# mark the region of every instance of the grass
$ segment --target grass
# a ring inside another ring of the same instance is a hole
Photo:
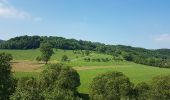
[[[39,49],[22,50],[12,50],[4,49],[0,49],[0,53],[1,53],[3,52],[12,54],[14,60],[28,60],[32,61],[35,60],[36,57],[41,55],[41,51],[40,53]],[[78,59],[79,57],[79,59],[83,58],[81,54],[75,54],[74,55],[73,50],[68,50],[54,49],[54,51],[53,49],[54,53],[51,58],[52,62],[53,60],[57,60],[60,61],[62,56],[65,55],[67,55],[69,59],[74,60],[74,59]],[[100,56],[98,55],[96,54],[96,56]],[[101,55],[102,57],[102,54]]]
[[[36,57],[40,55],[40,51],[37,49],[33,50],[35,49],[27,50],[6,50],[2,49],[1,48],[0,53],[3,52],[12,54],[14,60],[35,60]]]
[[[122,72],[129,77],[131,81],[135,84],[136,84],[143,81],[144,82],[148,82],[154,77],[158,75],[165,75],[170,74],[170,69],[164,68],[159,68],[148,66],[138,64],[134,64],[132,63],[128,65],[121,65],[113,66],[113,68],[99,69],[101,68],[97,69],[87,70],[82,70],[78,71],[80,75],[81,82],[81,86],[79,87],[79,91],[82,93],[88,93],[89,91],[89,85],[94,77],[98,75],[99,74],[110,71],[117,71]]]
[[[131,81],[135,84],[136,84],[143,81],[145,82],[149,82],[152,78],[158,75],[165,75],[170,74],[170,69],[164,68],[160,68],[143,65],[133,63],[124,61],[122,62],[108,61],[110,62],[86,62],[83,60],[84,58],[85,57],[80,54],[74,54],[72,50],[66,50],[66,51],[58,49],[59,50],[54,50],[55,54],[52,57],[50,62],[53,63],[60,61],[60,60],[63,55],[67,55],[70,58],[71,62],[67,63],[65,63],[73,67],[78,70],[78,72],[80,75],[81,82],[81,86],[77,89],[82,93],[88,93],[89,91],[89,85],[94,77],[98,75],[99,74],[110,71],[117,71],[122,72],[129,77]],[[20,61],[23,63],[18,63],[18,65],[24,65],[25,64],[23,60],[29,60],[27,61],[33,65],[30,65],[34,68],[34,67],[32,66],[37,64],[31,63],[33,62],[37,63],[34,61],[36,57],[41,55],[40,51],[37,49],[33,50],[0,50],[0,52],[4,52],[11,53],[13,56],[14,60]],[[19,78],[24,77],[29,77],[34,76],[32,77],[37,77],[39,73],[37,72],[25,72],[19,71],[21,72],[15,72],[15,77]],[[94,52],[88,57],[95,58],[111,58],[111,56],[109,55],[94,53]]]
[[[37,77],[39,73],[37,72],[14,72],[14,76],[17,78],[28,77]]]
[[[130,63],[125,61],[121,62],[112,61],[106,62],[93,62],[79,61],[74,61],[72,62],[66,63],[66,64],[71,66],[82,67],[87,66],[85,67],[92,66],[107,66],[120,65],[125,65]]]
[[[104,66],[98,66],[98,68],[97,69],[95,66],[87,66],[90,67],[94,67],[96,68],[93,69],[78,70],[78,72],[80,75],[81,82],[81,86],[78,88],[79,92],[84,93],[89,93],[89,86],[93,78],[97,76],[99,74],[104,73],[110,71],[117,71],[122,72],[129,77],[131,81],[135,84],[139,83],[140,82],[148,82],[154,77],[158,75],[165,75],[170,74],[170,69],[164,68],[160,68],[148,66],[138,64],[130,63],[126,65],[115,65],[111,67]],[[38,73],[36,72],[16,72],[15,75],[17,78],[26,77],[24,76],[29,77],[33,76],[34,77],[38,76]],[[103,67],[107,67],[105,68],[103,68]]]

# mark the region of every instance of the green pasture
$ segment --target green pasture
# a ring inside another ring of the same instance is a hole
[[[148,66],[138,64],[130,63],[131,64],[123,65],[113,65],[113,67],[109,67],[108,69],[106,65],[106,68],[100,68],[100,65],[99,68],[94,69],[80,70],[78,72],[80,75],[81,82],[81,86],[77,89],[82,93],[88,93],[89,91],[89,85],[94,77],[98,75],[99,74],[110,71],[117,71],[122,72],[129,77],[132,82],[136,84],[143,81],[144,82],[148,82],[154,77],[158,75],[165,75],[170,74],[170,69],[164,68],[160,68]],[[28,76],[26,77],[34,76],[34,77],[38,76],[38,73],[34,72],[17,72],[16,71],[15,76],[19,78],[21,77]],[[90,67],[89,65],[88,67]],[[101,67],[103,67],[102,65]]]
[[[66,50],[54,49],[55,54],[52,56],[51,61],[53,63],[60,61],[60,60],[63,55],[67,55],[68,57],[71,61],[66,63],[67,64],[74,67],[78,67],[82,68],[82,70],[78,70],[78,72],[80,75],[81,82],[81,86],[77,89],[81,92],[84,93],[88,93],[89,91],[89,85],[93,78],[99,74],[110,71],[117,71],[122,72],[129,77],[132,82],[136,84],[143,81],[145,82],[149,82],[152,78],[153,77],[159,75],[165,75],[170,74],[170,69],[164,68],[153,67],[139,64],[131,63],[133,62],[119,61],[100,62],[95,62],[89,61],[91,62],[85,62],[83,59],[88,56],[84,56],[81,54],[74,54],[72,50]],[[4,52],[12,54],[14,60],[28,60],[32,61],[35,60],[36,57],[41,55],[39,49],[34,49],[36,50],[31,49],[33,50],[0,50],[0,52]],[[14,72],[15,77],[19,78],[24,77],[29,77],[34,76],[32,77],[37,77],[39,73],[37,72]],[[100,54],[93,52],[87,57],[94,58],[112,58],[112,56],[103,54]],[[89,68],[91,67],[93,69],[83,69],[84,67]]]

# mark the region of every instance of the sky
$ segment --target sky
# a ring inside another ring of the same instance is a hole
[[[56,36],[61,36],[67,38],[71,38],[91,41],[96,42],[101,42],[107,44],[111,44],[115,45],[119,44],[145,48],[150,49],[166,48],[170,48],[170,0],[0,0],[0,39],[7,40],[13,37],[25,35]]]

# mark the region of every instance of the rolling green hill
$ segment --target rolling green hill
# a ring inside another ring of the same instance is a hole
[[[62,37],[52,36],[46,37],[48,36],[18,36],[20,37],[15,37],[1,43],[0,44],[0,49],[20,49],[25,50],[32,49],[36,49],[40,47],[41,43],[47,42],[54,48],[68,50],[86,50],[95,51],[99,53],[106,54],[113,56],[122,56],[125,60],[133,62],[140,64],[148,65],[158,67],[163,67],[170,68],[170,49],[164,49],[152,50],[143,48],[127,46],[123,45],[108,45],[101,43],[88,41],[72,39],[67,39]],[[26,58],[23,59],[30,59],[32,60],[36,58],[30,57]],[[52,57],[53,60],[57,58],[56,57]],[[16,59],[19,59],[19,57],[16,57]],[[29,50],[27,53],[29,54]],[[38,53],[34,55],[38,55]],[[73,58],[72,56],[69,58]]]
[[[66,64],[73,66],[73,68],[77,70],[80,75],[81,82],[81,86],[79,87],[79,91],[83,93],[88,93],[89,89],[88,90],[89,85],[93,78],[99,74],[109,71],[118,71],[122,72],[129,77],[131,81],[135,83],[135,84],[143,81],[148,82],[152,79],[152,77],[159,75],[165,75],[170,74],[170,69],[166,68],[161,68],[144,65],[138,64],[132,63],[134,62],[122,61],[116,61],[112,60],[108,62],[100,62],[92,61],[88,62],[84,61],[84,58],[88,56],[83,56],[83,55],[78,53],[75,54],[73,50],[68,50],[54,49],[55,54],[52,56],[51,63],[58,63],[63,55],[67,55],[70,59],[71,60],[70,62],[66,62]],[[0,52],[5,52],[13,54],[14,60],[22,62],[24,60],[35,62],[35,57],[39,56],[41,54],[38,49],[33,49],[29,50],[0,50]],[[21,77],[28,76],[28,77],[32,76],[37,77],[39,72],[14,72],[15,76],[19,78]],[[99,58],[112,58],[112,56],[105,54],[103,54],[92,52],[88,57],[96,59]]]

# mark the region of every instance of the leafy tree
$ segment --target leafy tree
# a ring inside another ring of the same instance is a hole
[[[17,87],[15,93],[11,96],[11,100],[79,100],[78,94],[77,87],[80,86],[80,79],[79,75],[76,70],[73,69],[67,66],[60,64],[51,64],[47,65],[47,67],[48,68],[42,71],[39,78],[28,78],[28,77],[20,79],[18,82]]]
[[[69,59],[67,55],[63,55],[61,59],[61,61],[65,62],[68,61],[69,61]]]
[[[60,64],[53,64],[51,65],[52,64],[48,65],[48,68],[42,72],[41,77],[41,83],[43,87],[53,87],[55,83],[56,85],[62,89],[68,89],[74,91],[76,91],[78,86],[80,86],[80,79],[79,75],[76,70],[73,69],[67,66]]]
[[[153,78],[151,84],[151,99],[154,100],[170,100],[170,75],[166,75],[168,76],[158,76]]]
[[[40,93],[41,92],[39,87],[39,83],[38,83],[37,79],[36,79],[32,77],[31,78],[29,77],[24,77],[20,79],[19,79],[15,93],[12,95],[10,99],[13,100],[43,100],[43,98]]]
[[[129,78],[124,75],[122,74],[124,73],[118,72],[107,72],[107,73],[99,75],[93,79],[93,80],[90,86],[90,96],[92,100],[114,100],[127,99],[129,98],[131,94],[130,93],[132,89],[133,84],[129,81]]]
[[[129,61],[133,61],[134,59],[133,60],[133,55],[128,53],[124,53],[123,56],[125,60]]]
[[[135,90],[135,99],[138,100],[149,100],[150,92],[150,87],[147,83],[143,82],[139,83],[135,86],[134,92]]]
[[[53,98],[55,98],[51,100],[77,100],[78,98],[78,94],[77,87],[80,86],[80,77],[76,70],[73,69],[67,66],[60,64],[51,64],[53,65],[48,65],[46,70],[45,70],[41,73],[40,80],[40,86],[43,92],[42,93],[43,97],[47,98],[45,99]]]
[[[10,61],[12,60],[12,56],[9,54],[4,53],[0,53],[0,100],[9,100],[9,96],[13,93],[15,89],[15,85],[16,81],[13,77],[11,70]]]
[[[70,90],[64,90],[60,88],[56,87],[55,88],[51,90],[47,90],[42,93],[43,96],[45,100],[83,100],[81,99],[77,96],[75,96],[74,92]]]
[[[42,54],[41,57],[42,61],[46,61],[45,62],[46,65],[47,63],[50,59],[53,53],[54,53],[53,50],[52,46],[48,43],[43,43],[42,45],[41,43],[40,50]]]

